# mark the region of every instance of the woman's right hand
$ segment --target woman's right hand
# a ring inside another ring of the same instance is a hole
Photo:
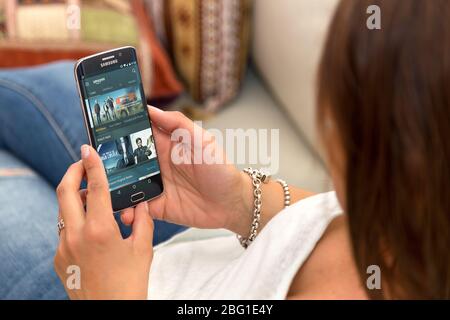
[[[150,215],[157,219],[198,228],[224,228],[246,236],[250,228],[252,218],[253,192],[251,180],[248,175],[238,170],[234,165],[227,163],[222,147],[217,145],[211,134],[197,126],[180,112],[162,111],[153,107],[149,107],[151,121],[164,187],[164,192],[160,197],[148,202]],[[215,155],[218,159],[223,159],[222,163],[209,164],[205,163],[194,163],[194,147],[194,127],[197,133],[201,133],[202,137],[199,152],[205,152]],[[190,141],[172,141],[173,133],[179,128],[186,134],[190,135]],[[172,158],[172,152],[181,157],[190,155],[192,160],[188,163],[175,164]],[[126,224],[131,224],[134,218],[131,210],[125,210],[122,214],[122,221]]]

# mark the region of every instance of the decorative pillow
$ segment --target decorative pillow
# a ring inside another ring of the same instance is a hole
[[[238,93],[245,70],[247,62],[250,27],[251,0],[146,0],[147,7],[153,18],[156,33],[160,38],[160,42],[166,45],[173,59],[179,74],[185,82],[192,97],[198,101],[203,102],[207,110],[214,111],[234,97]]]
[[[77,59],[101,51],[125,45],[132,45],[137,47],[143,82],[148,98],[153,99],[164,99],[176,97],[181,93],[182,87],[175,75],[166,53],[155,36],[150,18],[145,12],[143,0],[11,0],[2,0],[0,7],[0,67],[8,67],[29,66],[62,59]]]

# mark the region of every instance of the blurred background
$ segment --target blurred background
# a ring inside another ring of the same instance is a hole
[[[315,74],[328,25],[338,0],[111,0],[0,0],[0,68],[26,68],[61,60],[74,60],[101,51],[125,45],[133,45],[138,49],[140,67],[148,102],[164,109],[178,109],[194,120],[202,120],[205,128],[279,129],[280,138],[279,175],[292,184],[317,192],[331,189],[330,182],[321,158],[315,130]]]

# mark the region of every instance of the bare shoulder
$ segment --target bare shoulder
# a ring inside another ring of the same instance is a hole
[[[347,218],[345,215],[340,215],[331,222],[324,234],[307,260],[298,271],[292,282],[287,298],[290,299],[368,299],[360,280],[353,256],[348,227]]]

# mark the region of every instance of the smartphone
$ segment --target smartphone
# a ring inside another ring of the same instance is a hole
[[[109,184],[113,210],[118,211],[134,206],[141,202],[150,200],[162,194],[163,188],[155,140],[153,134],[140,74],[136,51],[133,47],[122,47],[83,58],[78,61],[75,66],[75,76],[79,92],[84,119],[90,143],[97,151],[103,162]]]

